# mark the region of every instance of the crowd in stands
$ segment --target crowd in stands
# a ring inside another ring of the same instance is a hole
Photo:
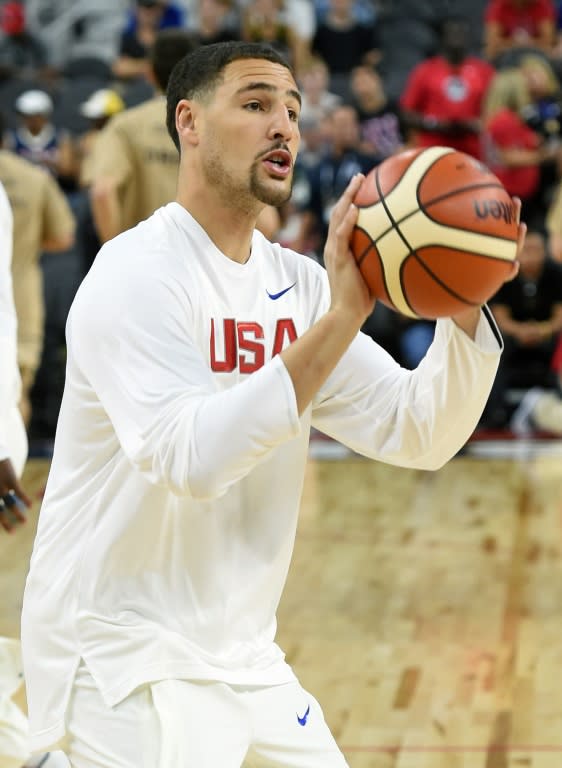
[[[562,4],[551,0],[442,0],[197,0],[0,0],[0,108],[3,114],[0,178],[17,213],[16,229],[33,230],[33,242],[15,243],[13,268],[26,418],[33,446],[53,438],[64,377],[64,324],[75,290],[92,263],[101,244],[174,197],[177,154],[165,130],[163,97],[168,76],[155,66],[154,46],[204,45],[231,39],[266,41],[284,53],[294,67],[303,98],[300,121],[302,140],[291,200],[279,209],[264,211],[263,230],[271,238],[321,261],[330,210],[354,173],[365,173],[389,156],[411,146],[448,145],[472,155],[490,167],[511,194],[521,198],[529,233],[519,276],[490,301],[507,344],[497,382],[481,426],[503,428],[511,423],[521,434],[535,428],[562,434],[562,345]],[[407,320],[379,303],[364,329],[409,368],[418,364],[433,336],[433,322]],[[14,158],[45,180],[17,185]]]

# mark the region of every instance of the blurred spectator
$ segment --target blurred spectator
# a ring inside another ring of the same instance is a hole
[[[555,38],[554,47],[551,53],[552,59],[558,64],[562,58],[562,4],[560,1],[556,12],[555,33]]]
[[[350,96],[349,81],[353,68],[362,64],[376,65],[380,58],[377,24],[375,20],[360,22],[355,18],[353,0],[329,0],[328,12],[319,20],[312,43],[312,50],[326,62],[331,76],[330,89],[347,100]]]
[[[547,209],[546,220],[546,226],[548,234],[548,245],[550,254],[555,261],[562,264],[562,182],[559,182],[557,189],[552,202]]]
[[[305,62],[299,73],[299,85],[301,89],[302,101],[299,122],[307,124],[321,121],[337,106],[342,102],[341,97],[329,91],[329,70],[325,62],[321,57],[311,55]]]
[[[514,280],[505,284],[489,303],[504,338],[505,348],[500,364],[497,377],[486,409],[485,418],[490,426],[505,426],[507,416],[505,394],[508,388],[528,389],[533,386],[548,386],[552,384],[551,362],[558,335],[562,329],[562,267],[547,257],[545,233],[530,221],[525,244],[520,254],[520,271]]]
[[[552,0],[489,0],[485,10],[484,21],[485,56],[500,67],[505,59],[505,54],[516,53],[520,50],[536,48],[548,54],[552,52],[555,41],[555,28],[556,10]],[[517,62],[509,61],[510,65]]]
[[[27,160],[48,170],[64,186],[72,186],[76,171],[76,167],[72,141],[69,133],[55,126],[52,121],[53,103],[49,94],[42,90],[35,89],[22,92],[15,101],[15,108],[18,118],[18,124],[16,128],[7,132],[5,143],[6,147]]]
[[[46,49],[39,39],[26,28],[25,9],[23,2],[5,2],[0,8],[0,29],[2,33],[0,40],[0,80],[9,78],[28,79],[38,78],[46,75],[47,55]]]
[[[80,138],[78,142],[78,158],[80,169],[79,181],[81,187],[88,186],[91,178],[91,171],[90,166],[92,158],[92,151],[101,131],[112,117],[125,109],[125,103],[117,91],[110,89],[99,89],[92,93],[90,97],[79,107],[79,113],[89,121],[89,128]]]
[[[554,192],[554,187],[560,175],[560,155],[562,147],[562,103],[560,83],[551,64],[542,56],[530,54],[522,57],[519,65],[525,79],[530,100],[528,104],[523,107],[521,114],[526,124],[531,128],[541,137],[543,144],[547,145],[552,151],[552,157],[541,164],[541,182],[542,198],[545,204],[549,204]]]
[[[114,90],[108,89],[101,89],[94,92],[79,108],[80,114],[89,121],[89,129],[79,138],[77,151],[79,166],[79,185],[84,191],[77,206],[77,238],[80,250],[81,266],[81,276],[85,275],[91,266],[101,245],[95,226],[90,203],[89,188],[93,174],[92,167],[93,150],[101,132],[111,118],[126,108],[121,96]]]
[[[299,121],[302,143],[300,153],[300,161],[306,165],[314,159],[325,142],[325,120],[334,108],[343,102],[341,97],[329,91],[329,71],[324,61],[319,56],[309,56],[301,68],[298,81],[301,92],[302,101]]]
[[[182,9],[174,3],[166,0],[134,0],[134,7],[130,12],[126,26],[121,35],[119,54],[113,63],[113,74],[120,79],[132,79],[146,76],[150,69],[149,53],[159,30],[169,28],[180,27],[184,26],[184,15]]]
[[[232,0],[198,0],[193,26],[189,26],[196,40],[200,45],[217,43],[240,38],[241,32],[238,20],[234,13],[234,5]]]
[[[467,46],[469,28],[466,19],[459,17],[449,17],[442,20],[440,33],[441,53],[416,65],[410,74],[400,102],[405,122],[413,133],[412,141],[415,146],[425,147],[445,145],[479,158],[481,153],[480,138],[482,104],[494,73],[493,68],[488,63],[468,54]]]
[[[0,179],[4,185],[13,210],[14,224],[14,242],[12,266],[15,304],[18,323],[18,360],[22,382],[22,413],[25,423],[29,424],[31,412],[30,393],[41,358],[44,334],[44,314],[43,283],[39,260],[43,250],[56,251],[67,250],[72,245],[74,237],[74,219],[64,195],[51,175],[43,169],[0,147]]]
[[[109,77],[111,64],[118,51],[119,32],[122,27],[127,0],[44,0],[26,0],[26,12],[30,31],[46,45],[48,56],[48,65],[55,71],[67,77],[93,76]]]
[[[366,24],[373,23],[376,19],[375,3],[371,0],[352,0],[351,8],[354,19],[361,23]],[[312,0],[318,21],[322,21],[330,13],[330,0]]]
[[[491,85],[484,108],[483,151],[484,161],[505,186],[510,195],[521,198],[523,205],[523,219],[527,221],[544,216],[541,185],[541,164],[555,160],[558,153],[557,147],[543,141],[542,137],[525,123],[521,115],[531,102],[525,79],[520,69],[513,68],[501,71],[497,73]]]
[[[283,0],[255,0],[244,7],[242,19],[242,39],[251,42],[263,42],[268,43],[280,53],[294,66],[296,62],[295,48],[296,42],[296,36],[286,11]]]
[[[353,69],[351,80],[351,89],[353,97],[353,103],[358,112],[361,134],[362,149],[367,152],[385,158],[403,149],[404,139],[400,107],[388,98],[384,86],[383,80],[374,68],[366,65],[362,65]]]
[[[164,92],[174,65],[197,45],[186,30],[168,29],[158,33],[150,54],[151,75],[158,92],[153,98],[114,117],[100,133],[95,145],[87,181],[90,185],[92,211],[99,239],[103,243],[151,215],[155,209],[175,199],[178,162],[178,155],[166,127]]]
[[[306,207],[312,217],[310,224],[317,235],[319,245],[323,247],[327,232],[329,217],[333,206],[346,187],[353,175],[360,172],[366,174],[377,164],[378,158],[372,154],[365,154],[360,147],[360,130],[358,116],[354,106],[342,105],[335,108],[328,119],[330,143],[321,151],[319,159],[307,169],[307,175],[309,187],[309,197]]]
[[[310,0],[285,0],[288,16],[291,21],[292,27],[296,38],[295,43],[295,68],[298,74],[302,65],[312,52],[312,41],[316,31],[317,23],[316,16],[313,4]]]
[[[550,433],[558,437],[562,437],[562,333],[558,338],[557,346],[552,361],[552,369],[556,375],[556,386],[551,391],[541,387],[534,387],[527,391],[512,416],[510,424],[512,431],[519,436],[524,437],[538,430]]]

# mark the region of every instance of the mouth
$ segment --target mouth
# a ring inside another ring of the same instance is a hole
[[[264,156],[262,161],[269,174],[277,178],[287,178],[290,174],[292,170],[293,164],[291,153],[287,150],[278,149],[271,152]]]

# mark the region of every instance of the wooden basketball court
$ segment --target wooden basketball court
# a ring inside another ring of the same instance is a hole
[[[321,701],[327,719],[352,768],[561,768],[562,752],[562,448],[553,442],[549,451],[524,450],[509,457],[461,456],[435,474],[399,469],[348,456],[338,460],[310,460],[292,569],[279,613],[279,641],[305,687]],[[24,479],[37,500],[25,530],[0,537],[0,634],[17,636],[22,593],[42,489],[48,469],[48,461],[31,460]]]

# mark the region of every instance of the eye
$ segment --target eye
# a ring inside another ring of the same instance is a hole
[[[288,109],[288,113],[291,121],[296,122],[298,122],[298,118],[299,116],[296,110],[290,109]]]
[[[262,108],[261,102],[257,101],[252,101],[245,104],[245,109],[256,112],[260,111]]]

